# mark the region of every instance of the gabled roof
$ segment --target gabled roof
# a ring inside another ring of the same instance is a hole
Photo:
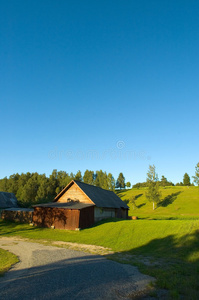
[[[97,207],[104,208],[123,208],[128,209],[128,207],[125,202],[122,201],[114,192],[107,190],[103,189],[99,187],[87,184],[79,181],[73,180],[55,197],[54,201],[58,201],[58,200],[71,186],[75,184],[76,185],[83,191],[83,193],[87,195],[90,199]]]
[[[0,193],[0,208],[7,208],[18,207],[17,200],[17,199],[13,193],[1,192]]]

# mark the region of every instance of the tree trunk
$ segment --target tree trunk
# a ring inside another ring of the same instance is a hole
[[[155,210],[155,203],[153,201],[153,210]]]

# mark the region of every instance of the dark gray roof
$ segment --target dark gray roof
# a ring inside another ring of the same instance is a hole
[[[81,190],[92,200],[97,207],[104,208],[123,208],[127,209],[129,208],[126,204],[126,203],[121,200],[114,192],[107,190],[91,185],[81,182],[74,180],[73,180],[55,197],[55,201],[57,201],[65,192],[67,190],[71,187],[74,183],[78,185]]]
[[[90,204],[78,202],[71,201],[69,202],[64,203],[58,202],[54,202],[41,204],[33,205],[33,207],[40,207],[57,208],[74,209],[76,209],[80,210],[84,208],[94,206],[93,204]]]
[[[18,207],[17,200],[17,199],[13,193],[1,192],[0,193],[0,207],[1,209],[4,208]]]
[[[10,211],[25,212],[33,212],[34,210],[30,208],[6,208],[8,209],[4,209],[4,211]]]

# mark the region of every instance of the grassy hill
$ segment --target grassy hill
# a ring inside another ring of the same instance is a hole
[[[129,213],[129,217],[134,215],[140,218],[162,219],[174,219],[178,218],[182,219],[189,218],[199,218],[199,188],[195,186],[188,187],[180,186],[172,186],[170,187],[161,187],[160,190],[162,195],[161,198],[161,202],[157,208],[153,211],[152,207],[152,203],[146,200],[146,196],[145,195],[147,188],[131,189],[130,190],[118,191],[117,193],[120,198],[127,203],[130,208]],[[131,201],[132,197],[135,197],[135,200],[136,208]]]

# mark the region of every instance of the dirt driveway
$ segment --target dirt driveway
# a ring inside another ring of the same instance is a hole
[[[148,283],[154,279],[146,275],[141,274],[136,267],[120,264],[116,262],[105,259],[103,256],[90,254],[80,251],[35,243],[25,240],[13,238],[0,238],[0,248],[6,249],[17,255],[20,260],[10,271],[6,273],[4,277],[0,278],[0,299],[8,300],[21,299],[19,300],[61,299],[66,299],[70,300],[79,299],[84,300],[103,299],[107,300],[112,299],[133,299],[132,295],[145,288]]]

